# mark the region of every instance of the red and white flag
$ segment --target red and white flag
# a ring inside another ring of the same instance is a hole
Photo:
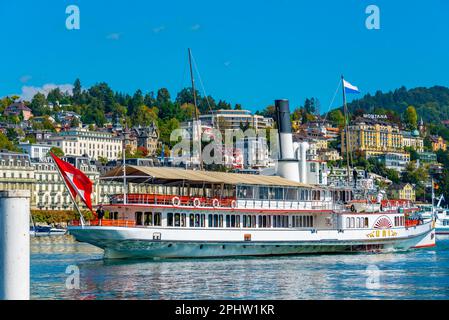
[[[84,173],[69,163],[60,159],[55,155],[51,152],[49,153],[57,165],[62,176],[73,197],[76,198],[77,194],[81,199],[91,211],[93,211],[92,206],[91,200],[92,188],[93,183]]]

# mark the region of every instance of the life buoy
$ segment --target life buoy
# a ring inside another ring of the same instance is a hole
[[[199,198],[195,198],[193,201],[194,208],[195,207],[199,207],[201,204],[201,202]]]
[[[180,198],[176,196],[172,198],[172,202],[173,206],[179,206],[180,204]]]
[[[351,212],[355,212],[356,210],[354,205],[353,206],[352,204],[350,208]]]
[[[235,200],[232,200],[231,203],[231,208],[234,209],[236,208],[237,204]]]
[[[214,208],[221,206],[220,205],[220,203],[218,199],[217,198],[213,199],[213,200],[212,204]]]

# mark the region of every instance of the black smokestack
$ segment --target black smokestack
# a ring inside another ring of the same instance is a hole
[[[289,102],[286,98],[281,100],[275,100],[276,119],[278,127],[279,133],[284,133],[291,134],[292,132],[291,122],[290,115]]]

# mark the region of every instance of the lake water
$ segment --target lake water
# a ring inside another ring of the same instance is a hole
[[[449,299],[449,237],[439,237],[436,248],[414,250],[403,253],[381,254],[324,255],[313,255],[261,258],[254,258],[167,260],[152,261],[106,260],[102,259],[102,251],[90,245],[76,242],[69,236],[57,237],[33,238],[31,250],[31,299],[236,299]],[[76,275],[79,270],[79,282],[76,281]]]

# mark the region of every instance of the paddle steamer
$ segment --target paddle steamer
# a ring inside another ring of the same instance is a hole
[[[277,100],[275,104],[279,134],[280,158],[277,164],[276,175],[271,176],[203,171],[158,167],[125,166],[106,173],[102,179],[121,180],[138,186],[140,192],[112,195],[108,203],[103,204],[109,218],[80,225],[75,222],[68,230],[76,239],[104,249],[106,258],[166,258],[259,256],[322,253],[385,252],[435,246],[434,220],[410,220],[410,216],[418,209],[412,203],[406,202],[385,201],[381,193],[374,194],[367,189],[368,181],[359,181],[353,186],[337,187],[327,186],[322,179],[308,179],[319,172],[306,158],[307,143],[293,143],[288,100]]]

